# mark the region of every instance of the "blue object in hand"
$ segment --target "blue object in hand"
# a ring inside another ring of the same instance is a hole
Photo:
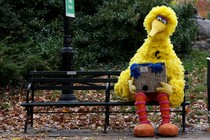
[[[157,63],[155,64],[150,64],[151,70],[152,68],[152,73],[156,72],[155,73],[155,74],[160,73],[163,71],[163,67],[162,67],[161,63]]]
[[[131,75],[129,76],[136,78],[134,79],[138,79],[138,77],[142,75],[141,74],[139,67],[142,66],[146,66],[151,68],[151,72],[157,74],[157,73],[161,73],[163,70],[163,68],[162,63],[157,63],[155,64],[151,63],[139,64],[133,63],[130,67]]]
[[[131,76],[132,77],[134,77],[135,79],[139,78],[137,77],[142,75],[141,74],[139,68],[139,64],[134,63],[130,66]]]

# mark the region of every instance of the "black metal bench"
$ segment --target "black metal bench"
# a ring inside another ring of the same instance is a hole
[[[24,106],[26,110],[26,114],[25,127],[24,131],[27,133],[27,128],[29,123],[33,128],[34,113],[41,113],[39,112],[34,112],[34,107],[64,107],[87,106],[102,106],[105,108],[104,113],[105,117],[104,128],[104,132],[107,132],[107,128],[109,125],[110,106],[134,106],[134,102],[110,101],[111,92],[113,92],[114,86],[118,79],[117,78],[121,71],[64,71],[56,71],[52,72],[42,71],[31,71],[30,74],[29,83],[27,88],[26,101],[20,105]],[[104,101],[91,102],[71,102],[67,101],[45,102],[37,102],[34,100],[35,92],[35,91],[39,90],[70,90],[74,91],[79,90],[89,90],[104,91]],[[185,108],[189,103],[184,100],[182,104],[182,110],[175,110],[182,113],[182,123],[183,131],[185,131],[185,115],[186,113]],[[151,103],[147,103],[147,105],[159,105],[153,102]],[[187,86],[184,88],[186,89],[189,87]]]

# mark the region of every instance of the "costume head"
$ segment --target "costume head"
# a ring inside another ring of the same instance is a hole
[[[146,17],[144,21],[144,26],[149,36],[155,36],[158,32],[158,38],[165,38],[171,36],[173,32],[174,32],[178,22],[177,19],[175,12],[169,7],[163,6],[158,6],[154,8],[153,8]]]

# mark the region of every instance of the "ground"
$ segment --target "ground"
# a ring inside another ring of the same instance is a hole
[[[104,135],[103,131],[104,115],[99,113],[78,113],[80,111],[82,112],[103,111],[104,108],[98,107],[86,107],[64,108],[46,108],[48,109],[41,108],[41,111],[50,111],[51,109],[64,112],[60,114],[35,114],[34,119],[34,125],[33,129],[30,128],[27,134],[24,134],[24,122],[26,113],[23,107],[20,106],[21,103],[25,101],[24,91],[20,90],[19,93],[4,92],[4,97],[3,95],[1,99],[0,122],[0,140],[5,140],[9,139],[14,140],[37,140],[41,139],[74,140],[101,140],[99,139],[107,140],[114,139],[118,140],[129,139],[138,139],[133,136],[132,131],[133,127],[138,123],[138,116],[134,113],[119,113],[110,115],[110,127],[107,134],[106,132]],[[206,103],[206,92],[204,95],[201,91],[198,96],[191,93],[190,96],[191,103],[189,107],[187,107],[186,124],[187,126],[185,134],[181,132],[181,116],[176,113],[171,113],[172,117],[172,122],[177,125],[180,129],[180,133],[177,139],[208,139],[210,136],[210,127],[209,127]],[[81,93],[75,93],[78,98],[83,101],[96,100],[103,100],[103,93],[99,93],[95,94],[92,92],[83,94],[85,93],[79,92]],[[44,93],[36,93],[39,95],[36,99],[37,101],[58,100],[60,93],[58,92],[44,91]],[[156,112],[152,112],[148,114],[153,126],[158,127],[160,121],[160,113]],[[124,107],[122,108],[114,107],[110,109],[113,111],[128,111],[132,110],[135,112],[135,107]],[[147,110],[159,110],[157,106],[150,106]],[[162,138],[157,135],[151,139],[157,139]],[[117,100],[117,97],[111,97]],[[73,111],[77,113],[71,113],[69,113]],[[16,92],[19,90],[15,90]]]
[[[2,140],[6,139],[17,140],[40,140],[38,139],[49,140],[53,139],[56,140],[133,140],[140,139],[138,138],[133,136],[132,133],[132,129],[128,130],[114,131],[109,130],[108,133],[104,133],[101,131],[95,131],[97,130],[91,131],[90,129],[86,129],[78,130],[80,129],[72,130],[59,130],[53,129],[46,128],[42,129],[37,129],[39,130],[33,129],[29,129],[28,133],[26,134],[20,131],[10,131],[6,132],[0,131],[0,139]],[[140,138],[142,139],[179,139],[177,140],[186,139],[198,139],[200,140],[205,139],[209,139],[210,135],[210,131],[208,130],[201,130],[198,128],[187,128],[186,132],[184,133],[180,131],[179,136],[174,138],[175,137],[163,137],[156,135],[154,137],[144,138]]]
[[[90,113],[76,113],[81,111],[82,112],[103,111],[103,108],[93,107],[87,107],[65,108],[53,109],[57,111],[60,110],[64,113],[58,114],[36,114],[35,117],[34,129],[30,130],[28,134],[23,133],[25,117],[26,113],[24,108],[19,105],[25,101],[25,88],[12,89],[10,86],[4,89],[0,87],[0,140],[8,139],[15,140],[22,140],[55,139],[60,140],[64,139],[81,140],[96,140],[101,139],[105,140],[112,139],[137,139],[132,134],[133,127],[138,123],[138,119],[135,113],[121,114],[117,113],[110,116],[110,124],[109,133],[106,134],[102,133],[104,120],[103,114]],[[188,61],[185,62],[185,69],[190,69],[187,67],[195,67],[189,74],[189,88],[186,94],[186,100],[190,102],[190,104],[187,108],[186,123],[187,126],[186,133],[180,133],[177,139],[208,139],[210,136],[210,128],[208,120],[208,116],[210,113],[207,112],[207,100],[206,77],[207,73],[206,62],[206,58],[207,54],[200,53],[200,51],[195,51],[195,57],[191,57]],[[79,93],[75,93],[79,101],[91,101],[104,100],[102,93],[97,93],[92,92],[88,93],[81,92]],[[36,95],[39,95],[34,99],[37,101],[55,101],[60,97],[60,92],[43,91],[45,92],[37,92]],[[150,113],[149,118],[157,128],[160,121],[159,113]],[[174,113],[171,114],[173,124],[176,124],[181,130],[181,115]],[[135,111],[135,107],[127,108],[112,107],[111,111]],[[147,108],[150,110],[158,110],[157,106]],[[41,111],[49,111],[53,108],[47,109],[41,108]],[[160,139],[159,135],[152,138],[155,139]],[[117,100],[121,100],[113,96],[112,99]],[[77,112],[75,113],[68,113],[72,111]]]

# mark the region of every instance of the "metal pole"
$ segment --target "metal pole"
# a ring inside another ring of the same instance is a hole
[[[208,106],[208,121],[210,124],[210,57],[208,57],[207,60],[207,93],[208,97],[207,95],[208,102],[207,104]]]
[[[71,39],[69,27],[69,20],[70,18],[66,16],[65,11],[66,11],[65,0],[63,0],[64,8],[64,37],[63,48],[61,49],[62,65],[62,70],[65,71],[72,71],[73,69],[73,59],[74,51],[72,47],[71,46]],[[76,101],[76,97],[73,92],[73,90],[69,90],[71,89],[67,90],[62,90],[62,93],[60,98],[59,101]],[[73,83],[63,83],[63,85],[70,85]]]

